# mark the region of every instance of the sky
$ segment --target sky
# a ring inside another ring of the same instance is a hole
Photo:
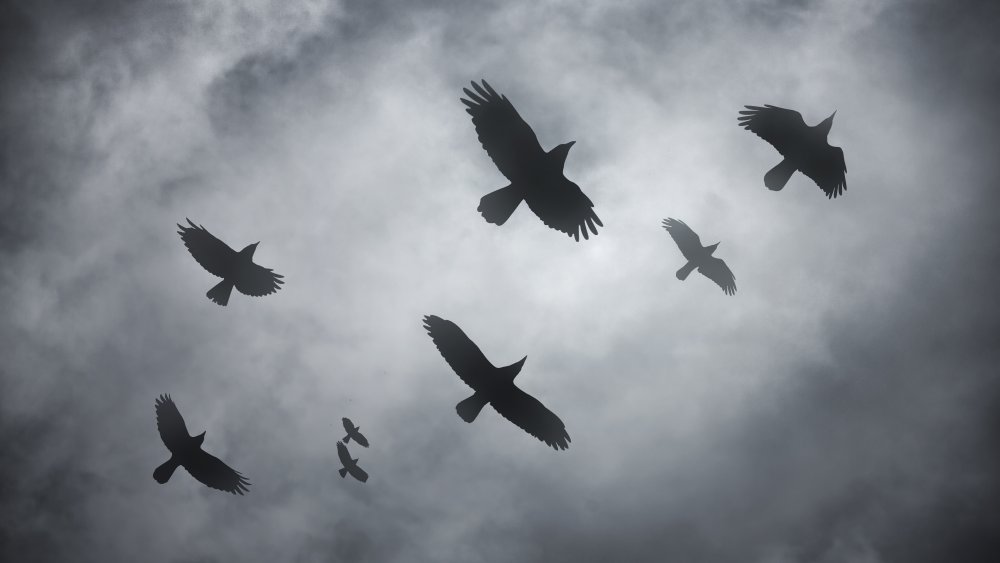
[[[791,563],[986,562],[1000,550],[1000,310],[994,288],[1000,269],[998,120],[1000,8],[992,3],[883,0],[734,2],[721,0],[663,2],[223,1],[40,1],[0,3],[0,467],[0,559],[22,561],[428,561],[639,561]],[[605,228],[581,243],[548,229],[523,204],[503,227],[487,224],[476,211],[480,197],[507,184],[481,147],[460,99],[462,88],[481,77],[510,99],[546,149],[573,140],[565,172],[592,200]],[[456,322],[497,366],[528,358],[516,382],[561,416],[573,443],[555,452],[486,408],[474,424],[463,423],[453,406],[471,393],[445,363],[420,325],[428,313]],[[743,104],[796,108],[811,125],[837,111],[829,141],[845,150],[848,191],[833,201],[799,173],[778,193],[765,189],[762,175],[781,159],[774,148],[736,125]],[[188,217],[237,249],[260,240],[254,260],[286,276],[281,292],[261,299],[235,294],[224,309],[203,296],[218,281],[191,259],[175,230]],[[204,447],[250,478],[250,494],[235,497],[203,486],[181,470],[160,486],[151,472],[169,456],[156,431],[153,400],[170,393],[193,433],[207,432]],[[703,276],[675,279],[683,257],[659,225],[665,216],[685,220],[734,272],[739,292],[731,298]],[[358,423],[372,447],[351,450],[371,477],[366,484],[339,477],[336,450],[343,415]]]

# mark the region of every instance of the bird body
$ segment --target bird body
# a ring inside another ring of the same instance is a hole
[[[357,458],[352,459],[346,445],[342,442],[338,442],[337,445],[338,456],[343,466],[339,471],[342,478],[345,478],[347,474],[351,474],[356,479],[362,482],[366,482],[369,476],[364,470],[359,467]]]
[[[736,291],[735,277],[724,261],[713,256],[720,243],[716,243],[707,247],[701,246],[700,237],[682,221],[670,218],[663,220],[663,226],[674,240],[687,262],[684,266],[676,272],[676,277],[680,280],[685,280],[693,270],[697,270],[720,286],[726,294],[733,295]]]
[[[349,418],[343,417],[342,421],[345,431],[348,433],[342,441],[346,444],[353,438],[355,442],[364,447],[369,447],[369,443],[366,437],[360,433],[360,428],[354,425]]]

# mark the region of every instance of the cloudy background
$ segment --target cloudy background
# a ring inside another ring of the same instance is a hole
[[[996,561],[1000,550],[1000,311],[994,286],[1000,270],[998,123],[1000,9],[988,2],[843,1],[525,2],[350,1],[68,2],[38,1],[0,4],[0,558],[11,561],[645,561],[782,563]],[[458,96],[470,80],[484,77],[511,99],[546,148],[575,139],[566,172],[590,196],[606,226],[597,237],[579,244],[548,229],[522,205],[504,227],[489,226],[475,210],[481,195],[507,184],[481,148]],[[424,313],[455,320],[497,365],[529,356],[518,382],[561,416],[574,442],[556,453],[488,410],[471,426],[458,419],[453,406],[469,394],[420,327]],[[765,103],[799,109],[811,125],[838,110],[829,141],[845,148],[849,190],[834,202],[799,174],[779,194],[765,190],[761,177],[780,158],[770,146],[736,126],[740,106]],[[191,259],[174,231],[187,216],[237,248],[260,240],[255,260],[287,276],[283,291],[261,300],[236,294],[225,309],[203,297],[216,280]],[[194,433],[207,430],[205,447],[251,478],[251,494],[238,498],[203,487],[181,471],[162,487],[150,475],[168,455],[155,429],[153,401],[170,392]],[[733,268],[740,291],[731,299],[705,278],[674,279],[682,258],[659,224],[668,215],[686,220]],[[343,415],[359,423],[373,445],[353,452],[372,476],[367,484],[339,479],[335,448]]]

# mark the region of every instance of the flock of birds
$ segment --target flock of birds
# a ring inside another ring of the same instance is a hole
[[[502,226],[523,200],[544,224],[577,240],[597,234],[602,224],[589,197],[562,172],[572,141],[545,152],[530,126],[523,120],[509,100],[484,81],[462,89],[467,98],[462,98],[484,149],[510,184],[482,197],[478,209],[487,222]],[[424,328],[449,366],[474,392],[455,406],[461,419],[471,424],[487,404],[508,420],[557,451],[567,449],[571,439],[562,420],[538,400],[515,385],[514,379],[523,367],[526,357],[506,367],[495,367],[472,340],[453,322],[431,314],[423,318]],[[830,199],[838,197],[846,188],[846,167],[842,150],[826,143],[835,113],[815,126],[807,126],[799,112],[770,105],[749,107],[739,112],[738,124],[770,143],[784,158],[764,175],[764,184],[771,190],[781,190],[797,170],[814,181]],[[258,243],[250,244],[238,252],[200,226],[188,220],[188,226],[178,225],[180,237],[196,261],[209,272],[223,279],[206,294],[215,304],[226,306],[234,288],[245,295],[262,296],[274,293],[284,284],[283,276],[252,262]],[[212,488],[241,495],[248,491],[249,482],[244,476],[201,448],[206,433],[192,437],[171,397],[162,394],[155,403],[158,432],[172,457],[154,470],[154,479],[162,485],[178,467],[184,467],[194,478]],[[723,260],[713,255],[719,244],[703,246],[698,235],[680,219],[667,218],[662,223],[687,262],[675,274],[682,281],[696,270],[720,286],[726,295],[736,294],[735,276]],[[368,440],[348,418],[342,418],[347,436],[336,444],[341,465],[340,476],[349,474],[364,483],[369,477],[347,450],[349,440],[368,448]]]

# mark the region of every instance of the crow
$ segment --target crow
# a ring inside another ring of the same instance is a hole
[[[237,252],[206,230],[187,219],[190,228],[178,224],[178,233],[195,260],[209,272],[224,279],[207,292],[207,297],[216,304],[226,306],[234,287],[243,294],[251,296],[263,296],[276,292],[284,282],[283,276],[252,262],[253,256],[259,242],[251,244]]]
[[[670,218],[663,220],[663,226],[673,239],[688,262],[676,272],[676,277],[680,280],[685,280],[692,271],[697,268],[699,272],[718,284],[727,295],[733,295],[736,291],[735,277],[724,261],[712,255],[719,245],[719,243],[706,247],[702,247],[699,236],[682,221]]]
[[[356,441],[355,442],[364,447],[369,447],[369,443],[365,436],[359,432],[360,428],[353,425],[352,421],[348,418],[344,417],[342,419],[343,425],[347,434],[343,440],[346,445],[352,438]]]
[[[513,381],[525,362],[526,357],[511,365],[499,368],[493,366],[476,345],[455,323],[430,314],[424,317],[424,327],[443,357],[461,379],[474,390],[474,394],[456,405],[457,415],[470,424],[488,402],[497,412],[522,429],[558,451],[567,449],[570,438],[562,421],[540,402],[517,387]]]
[[[356,479],[362,482],[367,482],[369,475],[357,465],[358,458],[352,459],[348,450],[345,444],[341,442],[337,442],[338,456],[344,467],[338,470],[343,479],[349,473]]]
[[[581,233],[588,240],[588,229],[596,235],[598,226],[604,226],[593,210],[593,203],[577,185],[564,176],[563,169],[569,150],[575,142],[564,143],[547,152],[543,150],[533,130],[521,117],[507,98],[499,94],[484,79],[481,86],[472,81],[473,90],[462,88],[468,99],[460,98],[471,116],[481,144],[502,174],[512,183],[481,198],[478,210],[488,223],[503,225],[522,201],[548,226],[573,237],[578,241]]]
[[[774,191],[781,190],[797,169],[813,180],[826,194],[828,198],[836,198],[846,190],[846,166],[842,149],[828,144],[827,139],[836,111],[817,125],[812,127],[806,125],[800,113],[796,111],[769,105],[763,107],[745,106],[747,110],[741,110],[738,119],[740,125],[773,145],[785,159],[765,174],[764,180],[765,186]]]
[[[153,477],[160,484],[166,483],[178,466],[182,466],[196,479],[209,487],[228,492],[242,495],[248,491],[249,481],[241,474],[228,466],[220,460],[201,449],[206,432],[194,437],[189,435],[184,420],[169,395],[162,395],[156,400],[155,405],[158,430],[162,440],[171,453],[171,458],[154,470]]]

